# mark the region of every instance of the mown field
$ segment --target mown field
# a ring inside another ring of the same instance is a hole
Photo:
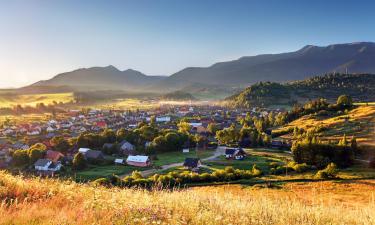
[[[0,199],[2,203],[0,207],[1,224],[137,224],[259,224],[295,225],[304,224],[354,224],[369,225],[375,223],[375,180],[364,180],[337,182],[333,181],[327,181],[308,183],[299,182],[289,183],[267,188],[263,185],[250,186],[226,185],[215,187],[200,187],[188,189],[161,190],[124,189],[100,187],[89,184],[80,184],[73,182],[48,179],[14,177],[4,172],[0,172]]]

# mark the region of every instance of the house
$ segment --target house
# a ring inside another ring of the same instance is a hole
[[[55,132],[55,129],[53,127],[49,126],[48,128],[47,126],[46,132],[50,133]]]
[[[146,156],[136,155],[135,156],[129,155],[126,161],[128,165],[130,165],[140,167],[146,167],[151,165],[151,161],[149,157],[150,156]]]
[[[116,144],[110,143],[105,143],[102,148],[103,149],[112,149],[115,145]]]
[[[46,157],[45,158],[50,160],[55,163],[57,163],[57,162],[62,160],[64,157],[65,156],[61,153],[57,151],[48,150],[46,153]]]
[[[38,159],[34,164],[34,166],[35,170],[40,171],[46,171],[55,172],[60,170],[61,168],[61,163],[59,162],[55,163],[52,161],[48,159]]]
[[[78,152],[83,154],[87,154],[85,153],[89,151],[92,149],[88,148],[79,148]]]
[[[193,170],[197,170],[202,165],[200,159],[198,158],[186,158],[183,165],[186,169]]]
[[[30,148],[29,146],[20,142],[16,142],[16,143],[12,145],[12,148],[18,150],[18,149],[25,150]]]
[[[124,165],[125,164],[125,160],[123,159],[115,159],[114,162],[116,165]]]
[[[291,144],[287,142],[279,140],[272,140],[271,145],[272,148],[285,149],[289,149],[291,148]]]
[[[120,153],[122,153],[124,155],[131,155],[135,154],[135,146],[125,140],[123,141],[119,144],[120,146]]]
[[[86,153],[84,153],[85,158],[88,160],[93,160],[97,161],[97,160],[101,161],[99,160],[104,160],[104,156],[102,152],[101,151],[93,150],[90,150],[86,151]]]
[[[232,159],[241,160],[245,158],[246,156],[246,152],[241,148],[227,148],[225,151],[225,155],[226,159]]]
[[[184,148],[183,151],[183,153],[189,153],[190,152],[189,148]]]

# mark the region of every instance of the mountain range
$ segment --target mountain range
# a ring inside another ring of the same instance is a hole
[[[122,72],[113,66],[103,67],[95,67],[77,70],[60,74],[49,80],[40,81],[30,86],[35,87],[50,87],[65,86],[73,89],[110,90],[136,91],[139,92],[160,92],[164,93],[179,90],[185,90],[193,86],[220,88],[246,87],[257,82],[263,81],[282,82],[305,79],[316,75],[335,72],[346,73],[375,73],[375,43],[371,42],[356,42],[358,43],[336,44],[323,47],[311,45],[308,45],[296,51],[276,54],[266,54],[254,56],[247,56],[231,61],[217,63],[207,67],[189,67],[182,70],[169,76],[148,76],[138,71],[129,69]]]

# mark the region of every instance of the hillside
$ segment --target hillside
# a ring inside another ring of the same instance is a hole
[[[349,137],[355,136],[359,145],[375,146],[375,106],[360,106],[343,115],[327,115],[324,113],[310,115],[306,115],[284,126],[278,128],[273,131],[275,133],[289,133],[281,137],[291,139],[293,135],[293,128],[298,127],[299,129],[310,130],[319,130],[319,136],[323,139],[335,140],[336,141],[341,139],[345,134]]]
[[[161,96],[161,99],[164,100],[181,101],[185,101],[196,100],[196,98],[191,94],[186,92],[180,91],[176,91],[174,92],[168,93],[164,95]]]
[[[227,185],[219,187],[207,187],[173,191],[108,188],[51,179],[14,177],[4,172],[0,172],[0,199],[3,203],[0,209],[1,218],[0,224],[75,224],[80,225],[89,224],[198,224],[218,225],[223,224],[273,224],[277,225],[286,224],[292,225],[303,224],[337,224],[369,225],[375,223],[374,211],[375,206],[371,197],[374,193],[372,180],[365,180],[349,182],[335,182],[329,181],[309,183],[290,183],[275,189],[258,187],[248,188],[235,185]]]
[[[323,76],[318,76],[304,80],[285,83],[262,82],[252,85],[241,92],[226,99],[228,104],[238,107],[271,106],[291,106],[296,103],[303,103],[309,100],[320,98],[324,98],[333,103],[339,95],[345,94],[350,95],[356,102],[371,102],[375,101],[375,75],[369,74],[328,74]]]

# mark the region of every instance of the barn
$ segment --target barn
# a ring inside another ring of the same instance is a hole
[[[128,156],[127,160],[126,161],[128,165],[130,165],[140,167],[147,167],[151,165],[151,161],[149,157],[150,156],[144,156],[136,155],[134,156]]]

